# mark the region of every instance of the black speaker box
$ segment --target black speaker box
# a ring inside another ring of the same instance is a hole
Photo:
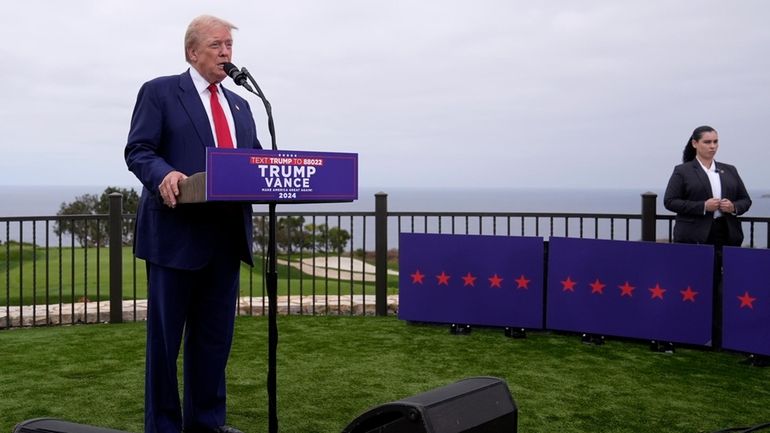
[[[13,433],[127,433],[127,432],[81,424],[50,418],[37,418],[24,421],[15,426]]]
[[[505,381],[492,377],[473,377],[411,397],[374,407],[353,420],[343,431],[344,433],[517,433],[517,408]]]

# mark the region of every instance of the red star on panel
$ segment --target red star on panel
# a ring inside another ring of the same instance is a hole
[[[531,280],[524,278],[526,277],[522,274],[519,278],[515,280],[517,283],[517,288],[529,289],[528,288],[528,284]]]
[[[448,286],[450,275],[446,274],[443,270],[441,274],[436,276],[438,284],[439,285],[444,285]]]
[[[419,269],[414,273],[410,275],[412,279],[412,283],[415,284],[423,284],[423,280],[425,276],[424,274],[420,273]]]
[[[628,281],[627,281],[622,285],[617,287],[621,289],[621,297],[624,296],[632,297],[633,295],[633,291],[635,287],[630,285]]]
[[[576,284],[576,282],[571,280],[570,276],[568,276],[566,280],[562,280],[561,283],[563,287],[563,291],[567,291],[574,292],[574,288]]]
[[[464,281],[463,286],[471,286],[471,287],[475,286],[475,280],[478,278],[474,276],[469,272],[466,275],[462,277],[463,281]]]
[[[651,293],[651,299],[659,298],[659,299],[663,300],[663,294],[665,293],[667,289],[664,289],[660,287],[659,283],[656,283],[656,287],[648,289]]]
[[[683,302],[686,301],[695,302],[695,297],[699,292],[695,291],[694,292],[690,286],[688,286],[685,290],[681,290],[680,293],[682,294],[683,298]]]
[[[752,297],[750,296],[746,290],[743,296],[738,296],[737,298],[741,301],[740,308],[743,308],[748,307],[749,309],[753,309],[753,302],[758,298]]]
[[[604,284],[597,278],[594,282],[590,284],[590,285],[592,289],[591,293],[593,294],[594,293],[603,294],[603,290],[606,285]]]
[[[487,279],[490,281],[490,287],[496,287],[501,288],[501,284],[503,280],[504,279],[500,277],[496,274],[495,274],[491,277]]]

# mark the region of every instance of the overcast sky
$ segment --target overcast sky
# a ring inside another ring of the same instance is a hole
[[[182,37],[191,18],[204,13],[220,16],[236,24],[233,63],[249,68],[273,106],[278,148],[358,153],[362,187],[510,187],[663,189],[692,129],[706,123],[719,130],[721,146],[716,159],[736,165],[750,191],[770,189],[768,123],[770,103],[770,1],[739,1],[494,1],[414,0],[188,1],[28,0],[4,3],[0,17],[1,94],[0,99],[0,185],[139,185],[124,163],[123,150],[137,90],[147,79],[186,71]],[[238,89],[251,103],[263,144],[270,145],[261,101]]]

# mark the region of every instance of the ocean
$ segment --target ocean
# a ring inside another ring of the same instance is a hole
[[[382,191],[388,195],[388,210],[393,211],[410,211],[495,212],[560,212],[583,213],[639,213],[641,209],[641,194],[651,192],[657,194],[657,210],[659,214],[671,214],[662,207],[663,190],[625,189],[517,189],[458,189],[360,188],[358,201],[348,203],[279,205],[277,210],[324,211],[365,211],[374,210],[375,194]],[[85,194],[101,194],[107,186],[16,186],[0,185],[0,217],[37,216],[55,216],[62,203],[68,203]],[[753,200],[752,208],[745,216],[770,217],[770,190],[749,191]],[[120,187],[141,189],[134,185]],[[258,204],[254,210],[260,210]]]
[[[406,212],[544,212],[636,214],[641,212],[641,195],[649,191],[641,189],[532,189],[515,188],[503,189],[428,189],[406,188],[360,188],[358,201],[348,203],[278,205],[278,212],[293,211],[374,211],[376,193],[383,192],[388,195],[388,210]],[[62,203],[68,203],[85,194],[101,194],[107,186],[0,186],[0,217],[39,216],[55,216]],[[753,200],[752,208],[745,216],[770,217],[770,190],[749,190]],[[650,190],[657,195],[657,214],[670,214],[662,205],[663,190]],[[3,223],[0,227],[0,241],[5,239],[6,228]],[[255,211],[266,210],[265,206],[255,205]],[[395,245],[398,239],[389,239],[389,245]],[[366,242],[373,246],[373,235],[366,234],[372,238]],[[121,187],[139,189],[135,184]],[[390,237],[398,235],[391,233]]]

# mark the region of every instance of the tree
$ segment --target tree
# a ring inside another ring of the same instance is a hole
[[[329,228],[326,224],[315,225],[308,225],[308,230],[315,231],[316,245],[320,251],[342,253],[350,240],[351,236],[347,231],[338,227],[333,227]]]
[[[330,228],[325,224],[316,225],[312,224],[304,225],[305,219],[301,216],[295,217],[283,217],[278,219],[276,223],[276,244],[278,250],[289,253],[303,249],[307,250],[315,247],[317,251],[342,253],[350,240],[351,236],[347,231],[334,226]],[[268,217],[254,217],[254,243],[255,251],[267,251]]]
[[[110,195],[116,192],[122,194],[122,213],[136,215],[140,198],[139,194],[133,189],[127,189],[115,187],[107,187],[100,197],[96,209],[96,214],[109,214],[109,209]],[[121,229],[122,245],[131,245],[133,242],[134,226],[134,222],[129,221],[125,221]]]
[[[61,203],[57,216],[92,215],[105,215],[109,213],[109,197],[111,193],[116,192],[123,194],[123,214],[135,214],[138,208],[139,194],[133,189],[126,189],[114,187],[107,187],[101,195],[87,194],[76,197],[75,201],[68,203]],[[66,218],[58,221],[54,226],[54,234],[61,236],[68,233],[74,236],[78,244],[85,246],[94,246],[98,243],[109,244],[108,225],[99,219],[71,218]],[[133,224],[124,224],[122,231],[122,237],[121,241],[123,245],[131,244],[133,239]]]
[[[276,246],[279,251],[290,253],[301,248],[309,248],[310,246],[307,233],[303,232],[304,217],[299,216],[297,217],[285,217],[279,218],[276,222]],[[253,218],[253,227],[254,245],[255,251],[267,251],[268,231],[269,229],[268,224],[269,218],[261,216]]]
[[[291,253],[293,249],[300,249],[304,247],[309,247],[306,241],[306,234],[303,229],[305,218],[301,216],[293,217],[290,216],[278,219],[276,226],[276,241],[278,248],[289,253]]]
[[[343,252],[349,241],[351,236],[347,231],[338,227],[333,227],[329,229],[328,235],[329,239],[329,243],[331,250],[337,252],[338,254]]]
[[[267,250],[268,232],[268,217],[260,216],[255,216],[253,219],[253,246],[255,253],[259,253],[266,254]]]
[[[134,189],[127,189],[115,187],[107,187],[101,195],[97,204],[96,210],[98,214],[109,214],[109,195],[116,192],[123,196],[122,201],[122,210],[124,214],[128,213],[135,214],[138,208],[140,196]]]
[[[68,233],[73,235],[79,245],[86,246],[91,246],[95,245],[97,239],[101,239],[98,220],[92,220],[72,218],[68,218],[58,220],[54,227],[54,233],[60,237]],[[61,204],[57,215],[62,216],[85,215],[91,215],[95,213],[96,206],[98,202],[98,196],[91,194],[86,194],[76,197],[74,202]]]

